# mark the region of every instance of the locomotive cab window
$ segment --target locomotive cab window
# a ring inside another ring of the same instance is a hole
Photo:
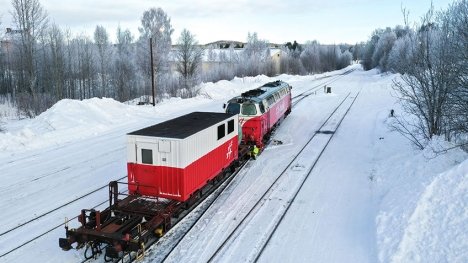
[[[226,113],[235,114],[239,114],[240,112],[240,104],[236,103],[229,103],[226,109]]]
[[[242,115],[255,115],[257,114],[256,105],[251,103],[244,103],[242,106]]]
[[[152,150],[150,149],[141,149],[142,163],[145,164],[153,164],[153,159]]]
[[[228,129],[227,133],[229,134],[233,132],[234,130],[234,120],[229,120],[228,123]]]
[[[225,136],[225,124],[221,124],[223,125],[219,125],[217,129],[217,139],[219,140]]]

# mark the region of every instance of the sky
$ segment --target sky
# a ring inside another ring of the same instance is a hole
[[[219,40],[225,40],[246,41],[248,33],[256,32],[259,38],[274,43],[284,43],[295,40],[300,43],[304,43],[309,40],[316,40],[323,44],[344,43],[352,44],[367,40],[374,29],[403,24],[402,6],[409,10],[409,20],[416,23],[422,15],[426,13],[431,4],[431,0],[331,0],[327,1],[319,0],[233,0],[229,1],[225,0],[108,0],[82,0],[78,1],[62,0],[40,0],[41,4],[48,13],[50,21],[58,25],[62,28],[69,28],[75,34],[84,34],[92,36],[97,24],[106,27],[111,39],[115,39],[116,29],[120,25],[122,29],[129,29],[136,38],[139,34],[137,29],[141,24],[140,20],[144,11],[154,7],[161,7],[171,19],[171,24],[175,31],[172,36],[173,43],[177,42],[181,31],[185,28],[195,35],[199,43],[204,44]],[[0,32],[4,32],[6,27],[14,27],[10,13],[12,9],[11,0],[0,0]],[[453,0],[432,0],[435,10],[446,9]]]

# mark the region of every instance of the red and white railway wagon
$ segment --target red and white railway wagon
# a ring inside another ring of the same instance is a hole
[[[290,113],[292,105],[291,98],[291,86],[287,83],[279,80],[267,83],[260,87],[243,93],[239,96],[229,100],[226,109],[226,113],[239,114],[239,121],[242,128],[242,142],[246,144],[253,144],[262,149],[265,138],[279,122],[282,117]]]
[[[128,134],[127,147],[128,160],[127,164],[129,189],[130,194],[139,194],[149,196],[166,198],[181,201],[186,201],[199,189],[206,185],[208,181],[215,177],[238,158],[238,115],[226,113],[195,112],[133,132]]]

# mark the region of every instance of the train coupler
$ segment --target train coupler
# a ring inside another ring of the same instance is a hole
[[[120,251],[113,246],[107,246],[105,249],[105,258],[109,258],[113,259],[120,258]]]
[[[59,247],[63,249],[61,250],[67,251],[71,249],[72,248],[71,243],[70,243],[68,238],[59,238]]]

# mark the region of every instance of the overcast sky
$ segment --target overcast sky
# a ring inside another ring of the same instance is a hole
[[[367,40],[373,30],[404,23],[401,11],[401,5],[410,11],[410,21],[417,21],[429,9],[431,0],[295,0],[186,0],[83,0],[75,1],[63,0],[39,0],[47,11],[51,21],[63,28],[70,28],[74,34],[84,33],[92,37],[96,25],[102,25],[108,29],[111,39],[115,39],[116,28],[119,24],[124,29],[130,29],[136,38],[141,17],[144,11],[154,7],[161,7],[171,19],[171,23],[175,31],[172,38],[174,44],[177,40],[184,27],[194,34],[199,42],[203,44],[218,40],[229,40],[246,41],[248,32],[257,32],[259,38],[274,43],[283,43],[296,40],[300,43],[310,40],[317,40],[322,44],[343,43],[348,43],[352,44]],[[11,21],[11,0],[0,0],[1,31],[7,27],[14,27]],[[432,0],[436,10],[446,9],[452,0]]]

